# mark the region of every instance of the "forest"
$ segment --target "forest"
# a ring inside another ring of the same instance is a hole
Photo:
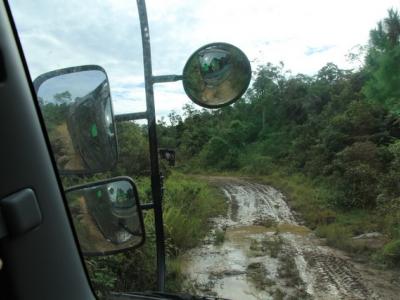
[[[181,170],[189,172],[233,172],[241,175],[264,176],[265,180],[274,182],[293,193],[293,204],[302,214],[308,224],[333,244],[352,251],[363,251],[346,242],[347,238],[362,233],[375,231],[387,233],[388,241],[375,256],[391,266],[398,263],[400,255],[400,101],[400,19],[398,11],[390,9],[387,17],[371,30],[369,44],[361,48],[363,52],[349,55],[350,59],[364,59],[362,66],[354,70],[344,70],[331,63],[326,64],[313,76],[292,73],[285,69],[283,62],[278,65],[268,64],[259,67],[253,74],[253,84],[245,96],[232,106],[217,110],[197,110],[191,106],[186,106],[183,118],[173,113],[169,114],[169,124],[159,122],[160,145],[177,149]]]
[[[174,112],[157,124],[159,147],[176,149],[177,165],[173,168],[163,163],[163,172],[167,176],[164,209],[167,236],[168,266],[169,272],[167,282],[169,290],[180,289],[179,255],[197,244],[207,231],[207,218],[224,211],[224,203],[219,193],[200,180],[181,174],[226,174],[252,177],[276,187],[285,193],[292,208],[300,214],[306,225],[312,229],[330,245],[364,257],[385,268],[398,268],[400,260],[400,18],[398,10],[390,9],[387,16],[370,31],[369,43],[359,48],[360,52],[350,54],[349,59],[363,61],[359,68],[348,70],[341,69],[333,63],[326,64],[315,75],[295,74],[285,68],[284,61],[277,65],[269,63],[258,67],[253,73],[252,84],[245,96],[231,106],[215,110],[200,110],[191,105],[186,105],[182,116]],[[99,290],[114,289],[130,290],[155,287],[154,268],[155,248],[151,214],[145,217],[148,238],[144,248],[110,257],[88,259],[88,269],[93,272],[94,284]],[[130,122],[119,123],[117,129],[120,148],[120,161],[116,170],[107,175],[128,175],[135,178],[140,189],[141,200],[145,202],[150,197],[148,151],[146,127]],[[355,243],[352,237],[368,232],[379,232],[385,237],[381,245],[368,245]],[[65,179],[68,186],[73,183],[73,179]],[[116,277],[128,279],[118,282]],[[214,202],[204,205],[205,200]]]

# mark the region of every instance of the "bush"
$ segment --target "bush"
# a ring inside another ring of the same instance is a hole
[[[382,253],[384,260],[392,265],[399,266],[400,264],[400,239],[395,239],[397,240],[393,240],[385,245],[382,251]]]
[[[338,204],[343,207],[368,208],[374,208],[376,204],[376,198],[379,193],[378,185],[380,176],[383,169],[383,165],[380,159],[379,150],[377,146],[371,142],[357,142],[346,148],[337,154],[334,162],[335,176],[337,179],[337,186],[335,187],[344,192],[345,197],[338,200],[342,200]]]
[[[242,154],[240,160],[241,160],[240,164],[243,165],[242,171],[247,174],[252,175],[266,175],[272,173],[275,168],[272,158],[267,156],[263,156],[258,154],[254,154],[246,153],[247,154]]]
[[[346,228],[338,224],[331,224],[329,225],[324,225],[317,228],[316,232],[317,236],[324,238],[326,238],[327,242],[328,245],[334,247],[345,250],[349,250],[349,240],[351,237],[351,232]]]
[[[183,253],[188,249],[197,245],[210,229],[209,218],[225,213],[227,208],[224,197],[214,188],[210,188],[208,184],[197,179],[173,173],[166,181],[166,190],[164,200],[164,219],[166,240],[167,264],[168,268],[166,282],[167,290],[179,292],[182,287],[182,274],[179,267],[179,255]],[[146,242],[143,247],[120,254],[102,257],[85,258],[94,289],[100,298],[106,297],[108,291],[134,291],[157,290],[155,263],[156,259],[154,217],[152,212],[145,212],[144,219],[146,234]],[[137,178],[137,182],[139,195],[142,203],[149,201],[151,191],[149,179]]]
[[[344,206],[358,208],[374,208],[376,204],[376,198],[379,192],[378,189],[378,173],[373,169],[369,166],[365,164],[361,164],[353,167],[348,167],[344,173],[342,179],[342,189],[346,196],[341,204]]]
[[[225,239],[225,231],[221,229],[217,229],[215,232],[214,243],[214,245],[219,245],[223,244],[223,243]]]
[[[229,144],[227,140],[223,139],[224,138],[214,136],[210,140],[204,147],[200,154],[200,157],[204,168],[212,169],[216,170],[221,169],[233,169],[238,167],[238,152],[234,145]]]
[[[164,220],[166,231],[166,235],[170,240],[171,245],[176,251],[176,255],[192,247],[196,246],[210,229],[209,218],[224,214],[226,210],[225,198],[215,189],[209,187],[208,184],[194,178],[189,178],[185,176],[174,174],[167,180],[166,185],[164,212]]]

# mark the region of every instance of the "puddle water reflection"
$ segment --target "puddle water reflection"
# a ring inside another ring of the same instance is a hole
[[[283,194],[271,187],[236,179],[216,178],[229,203],[228,216],[214,219],[214,229],[201,246],[189,252],[183,260],[183,268],[188,278],[188,284],[193,286],[199,295],[207,295],[240,300],[265,299],[395,299],[397,292],[389,293],[383,297],[377,294],[377,290],[366,284],[365,279],[350,259],[337,251],[321,245],[308,228],[298,224],[285,200]],[[224,237],[216,239],[218,230]]]

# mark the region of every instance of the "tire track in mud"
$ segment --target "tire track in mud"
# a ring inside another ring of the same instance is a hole
[[[299,255],[305,258],[307,265],[307,272],[310,272],[314,278],[314,282],[312,282],[313,296],[318,299],[320,298],[333,297],[330,299],[380,299],[375,293],[363,283],[362,276],[348,259],[342,258],[320,246],[314,245],[315,249],[309,249],[313,244],[311,240],[306,250],[301,251]]]
[[[370,281],[367,285],[364,278],[349,258],[328,247],[320,245],[320,240],[315,237],[309,229],[298,224],[282,193],[272,187],[239,179],[237,178],[210,178],[226,195],[229,206],[227,216],[214,219],[215,228],[202,246],[190,252],[185,263],[187,275],[196,288],[198,294],[203,294],[242,300],[255,299],[397,299],[398,293],[387,295],[378,295]],[[213,234],[222,228],[225,233],[225,239],[221,245],[213,244]]]
[[[339,291],[339,295],[341,294],[345,297],[349,297],[357,299],[365,299],[373,297],[372,293],[360,282],[359,278],[361,278],[360,274],[346,262],[340,258],[323,255],[321,253],[317,253],[312,259],[311,266],[315,264],[316,273],[321,280],[316,286],[322,288],[332,285]]]

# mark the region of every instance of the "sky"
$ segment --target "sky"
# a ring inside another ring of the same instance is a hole
[[[87,70],[84,71],[60,75],[51,78],[44,81],[40,86],[37,92],[37,96],[45,103],[53,103],[58,101],[54,97],[54,95],[62,93],[66,91],[66,86],[68,87],[68,91],[70,94],[70,99],[67,100],[68,102],[77,100],[76,98],[84,97],[91,93],[103,83],[106,79],[104,73],[98,70]]]
[[[211,0],[146,0],[149,21],[152,55],[153,75],[180,74],[189,56],[202,45],[214,42],[228,42],[242,49],[250,59],[253,71],[259,66],[270,62],[276,64],[283,60],[286,69],[295,74],[300,73],[313,75],[328,62],[333,62],[341,68],[357,68],[359,64],[349,61],[345,56],[350,52],[354,52],[358,46],[367,44],[370,30],[376,27],[377,22],[386,17],[388,8],[400,8],[400,0]],[[11,8],[29,67],[33,79],[43,73],[57,69],[88,64],[97,64],[105,69],[109,78],[115,114],[145,111],[145,99],[142,52],[139,22],[135,0],[68,0],[63,1],[41,0],[30,1],[22,0],[10,0]],[[167,116],[172,110],[181,114],[183,105],[190,102],[183,89],[182,82],[155,84],[155,106],[158,117]]]

